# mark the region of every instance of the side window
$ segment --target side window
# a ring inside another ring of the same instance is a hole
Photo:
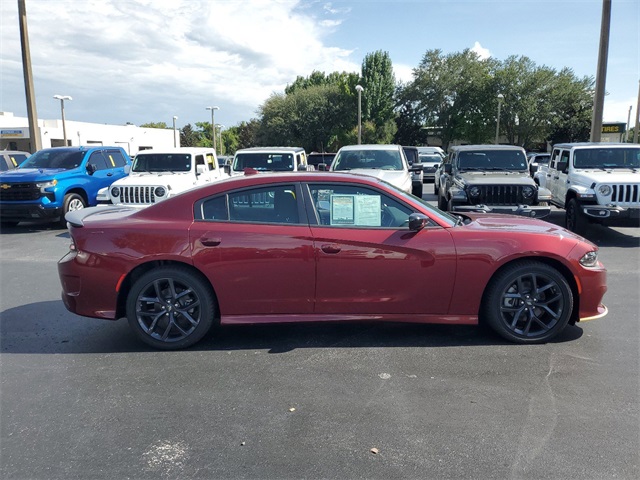
[[[208,168],[208,170],[212,170],[216,168],[216,164],[214,155],[212,153],[208,153],[207,155],[206,153],[206,161]]]
[[[408,228],[408,216],[414,211],[410,208],[380,191],[361,186],[351,185],[314,184],[309,186],[312,202],[320,225],[336,227],[345,227],[350,228],[359,227]]]
[[[205,165],[204,156],[202,155],[196,155],[195,160],[196,168],[201,165],[203,166]]]
[[[221,196],[209,199],[203,202],[201,208],[201,213],[202,219],[207,220],[218,220],[225,221],[229,219],[226,199],[227,199],[226,195]]]
[[[95,165],[96,169],[99,170],[104,170],[108,169],[106,161],[102,152],[100,151],[94,151],[90,156],[87,164],[91,164]]]
[[[105,153],[106,161],[108,168],[112,168],[123,167],[125,166],[127,162],[122,154],[119,150],[106,150]]]
[[[558,165],[558,169],[564,172],[566,172],[568,168],[570,152],[567,150],[562,150],[560,158]]]
[[[550,167],[554,169],[557,169],[557,164],[559,160],[560,150],[558,149],[554,149],[552,153],[550,163]]]
[[[297,194],[294,185],[275,185],[264,188],[259,188],[228,194],[229,214],[229,219],[233,221],[262,223],[278,223],[295,224],[300,223],[300,217]]]

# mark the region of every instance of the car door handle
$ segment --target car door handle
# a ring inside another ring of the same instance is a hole
[[[322,251],[326,253],[331,254],[339,253],[341,250],[340,246],[336,244],[325,244],[321,246]]]
[[[108,174],[107,172],[107,176],[112,176],[113,174],[113,172],[109,172]]]
[[[221,242],[221,238],[211,237],[209,237],[205,236],[200,239],[200,242],[205,246],[218,246]]]

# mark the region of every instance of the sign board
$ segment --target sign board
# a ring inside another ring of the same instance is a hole
[[[1,129],[0,132],[0,137],[3,138],[23,138],[25,137],[24,132],[23,130],[17,129]]]
[[[610,123],[604,124],[603,122],[602,127],[602,133],[605,134],[621,134],[625,132],[626,130],[626,123]]]

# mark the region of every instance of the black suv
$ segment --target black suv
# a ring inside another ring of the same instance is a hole
[[[513,214],[541,218],[551,213],[548,204],[551,192],[537,186],[529,174],[529,167],[524,149],[516,146],[494,145],[467,145],[450,147],[448,156],[444,161],[438,197],[439,209],[457,212],[476,212]]]

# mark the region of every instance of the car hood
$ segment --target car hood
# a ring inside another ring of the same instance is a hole
[[[587,170],[575,170],[573,176],[572,180],[575,184],[577,182],[585,185],[589,185],[595,182],[596,184],[607,183],[617,183],[621,184],[636,183],[640,183],[640,170],[622,169],[609,169],[605,170],[601,169],[591,169]]]
[[[515,184],[528,185],[534,185],[535,183],[529,175],[528,171],[524,172],[520,171],[516,172],[509,172],[505,171],[497,172],[477,172],[467,172],[459,173],[457,176],[462,179],[469,185],[478,184],[500,184],[511,185]]]
[[[386,181],[394,185],[399,186],[405,182],[407,177],[410,174],[406,171],[402,170],[392,170],[374,169],[356,168],[345,172],[349,172],[364,175],[375,177]]]
[[[189,186],[197,184],[196,177],[190,172],[181,172],[177,173],[163,172],[161,173],[155,173],[131,174],[128,176],[122,178],[113,183],[113,186],[123,187],[124,186],[164,186],[171,185],[176,186],[178,185]]]
[[[57,168],[55,169],[17,168],[3,173],[0,177],[0,182],[26,182],[46,179],[54,177],[61,172],[67,172],[71,170]]]
[[[475,214],[471,213],[465,215],[471,218],[472,222],[461,228],[473,230],[493,231],[502,232],[518,232],[528,234],[535,234],[552,235],[561,238],[572,239],[578,241],[587,242],[595,247],[595,245],[582,237],[563,228],[539,219],[509,215]]]

